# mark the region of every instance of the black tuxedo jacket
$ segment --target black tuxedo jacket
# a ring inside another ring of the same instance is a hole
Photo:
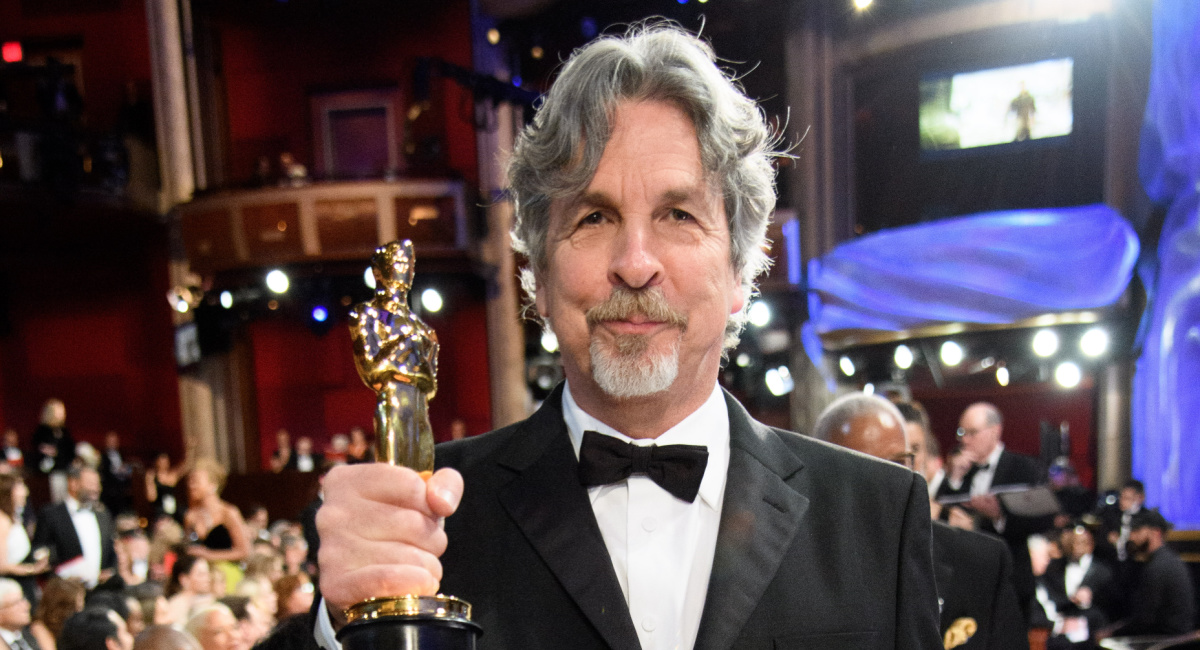
[[[700,650],[752,649],[938,648],[938,611],[931,559],[928,497],[924,481],[907,469],[754,421],[731,396],[726,395],[730,421],[731,455],[716,551],[696,646]],[[560,386],[530,419],[489,434],[438,446],[437,464],[458,468],[467,485],[458,511],[445,522],[450,545],[443,558],[442,591],[461,597],[474,605],[474,616],[484,629],[479,649],[638,649],[638,638],[588,497],[577,476],[578,465],[563,419]]]
[[[942,603],[941,630],[943,634],[955,620],[966,617],[974,619],[978,626],[977,631],[965,645],[959,647],[965,650],[1020,650],[1029,648],[1027,631],[1012,582],[1012,561],[1010,552],[1003,542],[990,536],[949,526],[935,521],[932,532],[933,554],[937,588]]]
[[[1092,612],[1087,612],[1090,627],[1097,628],[1102,627],[1119,617],[1118,607],[1121,595],[1117,584],[1114,572],[1094,556],[1088,570],[1085,574],[1080,586],[1089,588],[1092,592]],[[1077,607],[1070,600],[1071,594],[1067,593],[1065,580],[1067,563],[1063,557],[1052,561],[1047,568],[1044,581],[1050,596],[1055,602],[1060,611],[1070,611]]]
[[[53,568],[84,553],[66,503],[60,503],[44,507],[40,512],[34,539],[32,543],[32,548],[47,547],[50,551],[50,563]],[[107,511],[101,510],[95,512],[100,531],[102,554],[101,569],[116,568],[116,557],[113,544],[115,533],[113,521]]]

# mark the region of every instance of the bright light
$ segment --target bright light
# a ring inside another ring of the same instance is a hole
[[[912,366],[914,359],[914,355],[911,349],[906,345],[901,344],[896,347],[894,354],[894,360],[897,367],[901,369],[908,369]]]
[[[875,387],[873,383],[866,383],[863,388],[862,393],[869,395],[873,395],[875,392]]]
[[[531,48],[531,55],[533,59],[538,60],[542,59],[544,56],[544,49],[540,46],[535,46]]]
[[[1059,350],[1059,338],[1056,332],[1050,329],[1044,329],[1038,331],[1035,335],[1032,342],[1032,348],[1035,354],[1041,357],[1049,357]]]
[[[541,345],[543,349],[549,353],[555,353],[559,348],[559,344],[556,335],[551,331],[548,330],[543,332],[541,339]]]
[[[234,301],[233,294],[229,291],[222,291],[219,297],[219,300],[222,307],[226,309],[230,309],[233,305]]]
[[[23,60],[23,51],[21,43],[18,41],[3,42],[2,49],[2,57],[4,62],[9,63],[16,63]]]
[[[363,271],[363,284],[367,285],[368,289],[375,289],[375,272],[370,269],[372,268],[368,266],[366,271]]]
[[[180,313],[186,313],[189,309],[189,304],[184,300],[180,299],[175,302],[175,309]]]
[[[1106,331],[1100,327],[1096,327],[1088,330],[1081,338],[1080,343],[1080,350],[1088,357],[1096,357],[1105,353],[1108,347],[1109,341],[1109,337]]]
[[[324,306],[317,305],[312,310],[311,315],[314,320],[318,322],[325,322],[330,314]]]
[[[771,316],[771,311],[769,306],[766,302],[760,301],[755,301],[748,310],[748,319],[751,324],[757,327],[764,327],[770,322]]]
[[[266,283],[268,288],[273,292],[278,294],[282,294],[288,291],[290,284],[288,275],[281,270],[276,269],[269,272],[266,277]]]
[[[498,29],[494,28],[490,28],[487,32],[486,36],[489,43],[493,45],[499,44],[500,39],[500,33]]]
[[[995,363],[995,358],[989,355],[980,361],[980,365],[981,369],[986,369],[992,367]]]
[[[854,364],[850,358],[846,356],[842,356],[839,361],[839,367],[846,376],[854,376],[856,368]]]
[[[441,295],[436,289],[428,288],[422,292],[421,301],[423,308],[427,311],[433,313],[439,312],[443,307],[444,303]]]
[[[862,11],[868,8],[873,4],[873,0],[853,0],[853,3],[856,10]]]
[[[961,346],[953,341],[945,341],[940,348],[940,358],[943,364],[947,366],[957,366],[964,359],[964,352]]]
[[[1079,385],[1082,378],[1081,370],[1077,364],[1068,361],[1059,364],[1055,370],[1055,379],[1063,388],[1073,388]]]
[[[736,359],[737,366],[743,368],[749,365],[751,360],[749,355],[746,353],[739,353]]]
[[[1009,372],[1006,367],[1002,366],[996,369],[996,377],[997,383],[1001,386],[1007,386],[1009,383]]]
[[[789,370],[785,365],[780,367],[767,370],[765,374],[764,380],[769,391],[776,396],[781,396],[791,392],[794,388],[794,381],[791,376]]]

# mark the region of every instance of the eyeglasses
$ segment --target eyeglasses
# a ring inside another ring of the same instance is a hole
[[[962,438],[974,436],[984,431],[990,427],[980,428],[967,428],[961,427],[957,429],[956,434],[957,438],[962,439]]]
[[[916,454],[912,452],[908,452],[896,456],[891,459],[892,462],[903,466],[911,470],[915,468],[915,460]]]

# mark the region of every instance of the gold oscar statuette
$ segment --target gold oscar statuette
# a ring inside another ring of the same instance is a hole
[[[410,310],[407,299],[413,283],[415,261],[412,242],[404,239],[377,248],[371,260],[377,290],[372,300],[356,305],[349,315],[357,370],[365,383],[376,393],[375,425],[377,461],[409,467],[428,476],[434,467],[434,439],[426,406],[436,393],[437,358],[439,346],[435,331]],[[419,650],[473,650],[480,628],[471,621],[471,606],[461,599],[445,595],[428,596],[383,594],[346,609],[347,624],[337,636],[346,650],[390,649]]]

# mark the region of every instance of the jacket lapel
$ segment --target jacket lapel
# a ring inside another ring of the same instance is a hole
[[[501,503],[563,587],[611,648],[639,648],[640,644],[626,603],[586,492],[578,480],[578,464],[562,417],[561,384],[524,426],[527,430],[514,437],[521,444],[513,444],[501,458],[500,464],[516,472],[514,479],[503,488],[499,496]]]
[[[797,532],[802,526],[809,499],[784,482],[803,468],[803,463],[769,428],[753,420],[740,404],[726,392],[726,400],[729,413],[731,455],[715,555],[696,646],[696,650],[724,650],[731,646],[758,604]]]

